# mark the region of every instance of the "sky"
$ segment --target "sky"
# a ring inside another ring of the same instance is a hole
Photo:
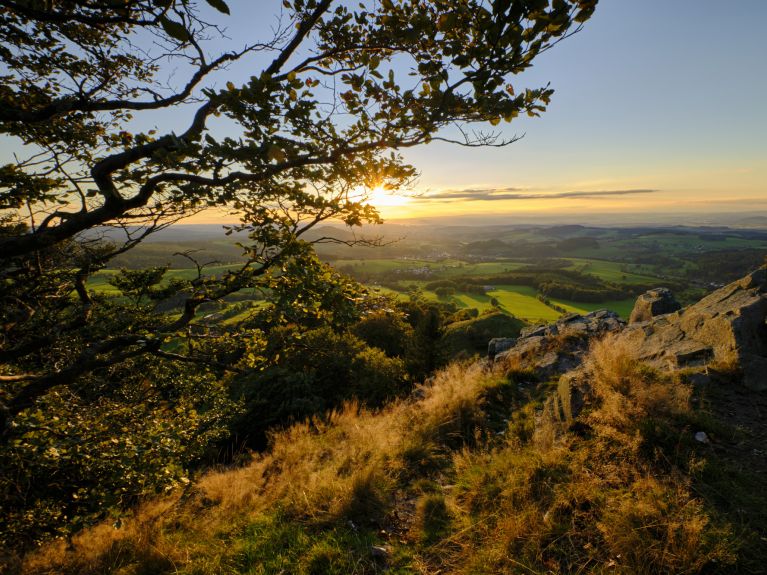
[[[550,83],[556,92],[547,111],[538,118],[520,117],[504,128],[506,136],[525,135],[521,140],[505,148],[467,148],[439,142],[404,151],[404,157],[418,168],[421,175],[406,199],[374,193],[374,200],[387,221],[438,216],[560,213],[574,216],[605,213],[676,213],[767,212],[767,32],[767,0],[602,0],[583,30],[537,58],[533,66],[520,77],[522,86],[537,87]],[[233,13],[250,10],[261,27],[268,21],[273,2],[232,2]]]
[[[548,111],[538,118],[511,123],[507,131],[525,135],[521,141],[503,149],[467,149],[438,143],[405,153],[407,159],[417,165],[422,173],[417,189],[422,197],[405,205],[384,207],[383,214],[395,219],[431,215],[557,212],[576,215],[605,212],[746,212],[767,210],[767,32],[767,1],[761,0],[601,0],[594,16],[580,33],[539,57],[524,79],[529,86],[549,82],[556,91]],[[581,196],[570,192],[600,192]]]
[[[392,196],[374,192],[372,199],[388,222],[446,216],[562,214],[576,218],[592,214],[631,214],[654,213],[681,214],[740,212],[767,214],[767,77],[767,0],[601,0],[596,12],[579,33],[537,57],[532,68],[514,80],[515,88],[543,86],[550,82],[555,93],[548,110],[539,118],[518,117],[510,124],[501,123],[505,136],[524,135],[521,140],[505,148],[467,148],[440,142],[403,151],[404,158],[419,169],[420,176],[412,189]],[[279,0],[228,0],[233,15],[220,21],[228,28],[229,43],[219,46],[225,50],[268,35],[282,4]],[[188,121],[187,110],[148,114],[140,128],[183,131]],[[225,79],[245,81],[254,72],[252,62],[232,66]],[[214,212],[203,212],[189,223],[216,223],[233,218]],[[13,153],[13,144],[0,140],[0,160]]]

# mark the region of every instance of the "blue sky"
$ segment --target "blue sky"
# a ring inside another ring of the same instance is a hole
[[[563,213],[644,212],[767,211],[767,0],[603,0],[583,31],[540,56],[514,86],[539,87],[549,82],[556,91],[548,111],[536,119],[520,118],[504,127],[507,136],[525,133],[523,140],[503,149],[469,149],[439,142],[403,153],[422,173],[413,191],[418,196],[406,202],[379,198],[383,215],[391,219],[436,215],[559,212]],[[282,6],[279,0],[228,0],[233,16],[213,14],[228,30],[229,41],[215,43],[224,51],[267,36]],[[155,112],[138,121],[141,128],[182,131],[189,121],[188,110]],[[253,61],[238,64],[216,79],[221,85],[228,79],[243,81],[261,68]],[[8,141],[0,142],[0,159],[6,160],[15,147]],[[572,191],[601,193],[578,197]],[[511,199],[510,188],[520,197]]]
[[[760,0],[735,0],[727,3],[708,0],[603,0],[582,32],[541,56],[525,76],[527,85],[550,83],[556,90],[550,109],[541,117],[512,124],[525,139],[505,149],[470,150],[438,145],[407,152],[407,157],[422,169],[421,188],[447,189],[519,187],[540,191],[658,189],[653,195],[626,195],[582,200],[520,201],[487,207],[480,201],[460,206],[461,211],[534,210],[647,210],[702,211],[767,209],[767,68],[767,2]]]

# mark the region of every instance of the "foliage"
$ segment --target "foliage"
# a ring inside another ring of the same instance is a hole
[[[18,2],[0,9],[4,82],[0,94],[0,132],[33,152],[1,170],[0,207],[10,218],[0,239],[4,281],[3,306],[16,308],[21,300],[27,320],[51,303],[51,296],[24,298],[26,286],[42,286],[57,296],[53,304],[61,309],[92,305],[81,288],[79,303],[68,296],[90,273],[168,224],[210,205],[238,211],[242,223],[232,228],[248,235],[241,246],[247,260],[240,270],[193,284],[177,322],[155,324],[151,338],[134,339],[131,353],[149,353],[191,322],[200,304],[261,283],[261,276],[305,250],[299,238],[318,223],[335,217],[350,226],[381,220],[359,189],[382,185],[391,189],[410,181],[416,172],[396,154],[396,150],[447,138],[442,130],[456,123],[510,121],[521,113],[537,116],[551,99],[551,88],[516,90],[510,79],[530,67],[535,57],[578,28],[593,12],[596,0],[500,3],[405,0],[353,7],[331,0],[288,0],[272,37],[256,40],[239,50],[210,54],[221,28],[215,22],[230,12],[220,0],[206,3],[221,14],[210,18],[199,2],[130,0],[127,4],[57,3],[47,7]],[[82,361],[23,373],[14,364],[6,372],[17,381],[29,381],[29,401],[10,401],[7,417],[13,417],[68,372],[88,372],[92,363]],[[190,113],[186,127],[180,134],[133,131],[133,116],[174,108]],[[235,61],[268,62],[243,82],[231,77],[222,88],[213,77]],[[101,363],[118,363],[126,349],[119,335],[97,351]],[[35,325],[17,320],[5,333],[6,341],[20,341]],[[503,144],[494,133],[459,141],[467,145]],[[124,235],[122,243],[95,241],[108,225]],[[225,137],[213,130],[211,118],[224,117],[232,128]],[[29,341],[29,348],[3,344],[14,358],[40,348]],[[80,237],[76,254],[62,247]],[[183,77],[179,86],[172,79],[177,64]],[[41,266],[41,253],[58,255]],[[97,242],[97,249],[82,249],[82,245]]]
[[[289,380],[327,394],[331,402],[363,394],[378,403],[401,390],[403,360],[369,349],[346,332],[365,310],[364,290],[316,261],[309,243],[335,241],[327,237],[302,240],[320,222],[336,218],[351,227],[381,221],[364,192],[378,185],[391,190],[410,183],[417,174],[398,151],[439,139],[455,141],[448,129],[483,121],[495,126],[523,114],[538,116],[554,92],[549,87],[522,89],[511,82],[540,54],[574,31],[592,14],[597,0],[514,2],[398,0],[355,5],[333,0],[285,0],[272,35],[217,53],[230,9],[225,0],[131,0],[116,2],[4,2],[0,8],[0,133],[19,150],[18,160],[0,167],[0,382],[0,447],[15,473],[3,487],[14,538],[74,527],[179,478],[226,422],[224,385],[238,378],[255,381],[286,368]],[[198,275],[189,281],[162,283],[165,267],[122,271],[111,279],[125,299],[96,296],[87,290],[87,278],[158,230],[210,206],[239,214],[240,222],[227,231],[239,239],[243,265],[208,275],[192,256]],[[404,360],[409,372],[423,379],[442,362],[436,345],[442,328],[438,310],[418,304],[408,319],[414,332]],[[212,328],[199,317],[201,307],[246,289],[269,291],[271,302],[238,332]],[[141,129],[164,115],[185,119],[180,131]],[[497,132],[458,139],[464,145],[506,145]],[[315,346],[314,367],[297,358],[306,341]],[[296,353],[278,357],[273,338],[280,334]],[[350,363],[334,376],[327,370],[335,353]],[[227,67],[243,63],[252,75],[238,79]],[[170,296],[178,305],[160,310],[152,302]]]
[[[175,294],[188,285],[185,281],[174,279],[162,288],[158,287],[168,269],[167,266],[158,267],[135,270],[121,269],[119,273],[109,278],[109,284],[115,287],[125,296],[131,299],[137,308],[145,298],[155,301],[162,300]]]
[[[372,347],[375,347],[385,352],[389,357],[404,357],[407,349],[407,342],[413,338],[413,327],[405,321],[403,314],[395,304],[379,310],[372,311],[363,316],[352,328],[353,333]]]
[[[90,377],[80,389],[61,388],[49,394],[32,410],[27,410],[13,422],[13,437],[0,453],[0,461],[4,470],[0,485],[0,505],[4,510],[0,525],[1,545],[18,548],[38,543],[51,534],[68,535],[93,522],[111,515],[113,521],[119,517],[119,510],[135,504],[140,497],[164,492],[189,483],[188,470],[204,458],[211,443],[225,436],[228,423],[238,408],[212,374],[177,366],[160,365],[138,359]]]
[[[234,395],[242,395],[246,410],[232,428],[242,439],[249,438],[252,445],[262,445],[265,432],[272,427],[306,419],[338,407],[345,401],[355,399],[372,406],[381,406],[385,401],[393,399],[408,388],[403,359],[388,357],[380,350],[368,347],[359,339],[348,333],[337,333],[328,326],[307,331],[284,328],[271,332],[265,355],[270,359],[266,368],[234,379]]]

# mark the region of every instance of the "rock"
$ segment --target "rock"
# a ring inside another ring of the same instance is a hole
[[[588,349],[590,340],[605,333],[621,329],[624,324],[616,313],[606,310],[599,310],[585,315],[569,314],[561,318],[556,323],[532,326],[523,329],[517,339],[507,338],[495,338],[489,342],[488,353],[491,362],[505,362],[525,370],[532,370],[539,379],[548,379],[563,373],[580,365],[582,358]]]
[[[630,316],[629,323],[643,322],[648,321],[657,316],[672,313],[681,309],[681,305],[677,301],[669,289],[661,287],[650,290],[639,296],[636,301]]]
[[[560,364],[560,359],[559,354],[555,351],[546,352],[541,359],[537,361],[536,368],[540,377],[547,378],[556,373],[560,373],[566,370]]]
[[[684,368],[702,366],[707,364],[713,358],[713,352],[711,347],[697,342],[687,340],[683,340],[671,350],[667,351],[666,356],[668,358],[672,368]]]
[[[635,357],[659,368],[669,368],[705,367],[715,362],[721,365],[738,367],[743,375],[743,384],[755,390],[767,390],[767,272],[767,268],[763,268],[706,296],[697,303],[677,312],[656,317],[646,322],[630,324],[619,337]]]
[[[500,353],[505,351],[513,347],[517,343],[517,338],[494,338],[489,341],[488,346],[488,358],[492,360]]]
[[[695,433],[694,438],[698,442],[706,444],[710,443],[710,441],[706,433],[702,431],[700,431]]]
[[[579,414],[585,403],[585,391],[589,386],[589,376],[586,372],[582,365],[581,367],[565,372],[559,379],[557,387],[557,394],[561,408],[564,421],[572,422]]]

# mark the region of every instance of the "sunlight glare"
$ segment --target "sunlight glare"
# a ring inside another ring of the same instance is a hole
[[[410,198],[392,191],[386,190],[381,186],[377,187],[372,189],[368,194],[367,204],[368,203],[378,208],[383,207],[398,207],[406,205],[410,202]]]

